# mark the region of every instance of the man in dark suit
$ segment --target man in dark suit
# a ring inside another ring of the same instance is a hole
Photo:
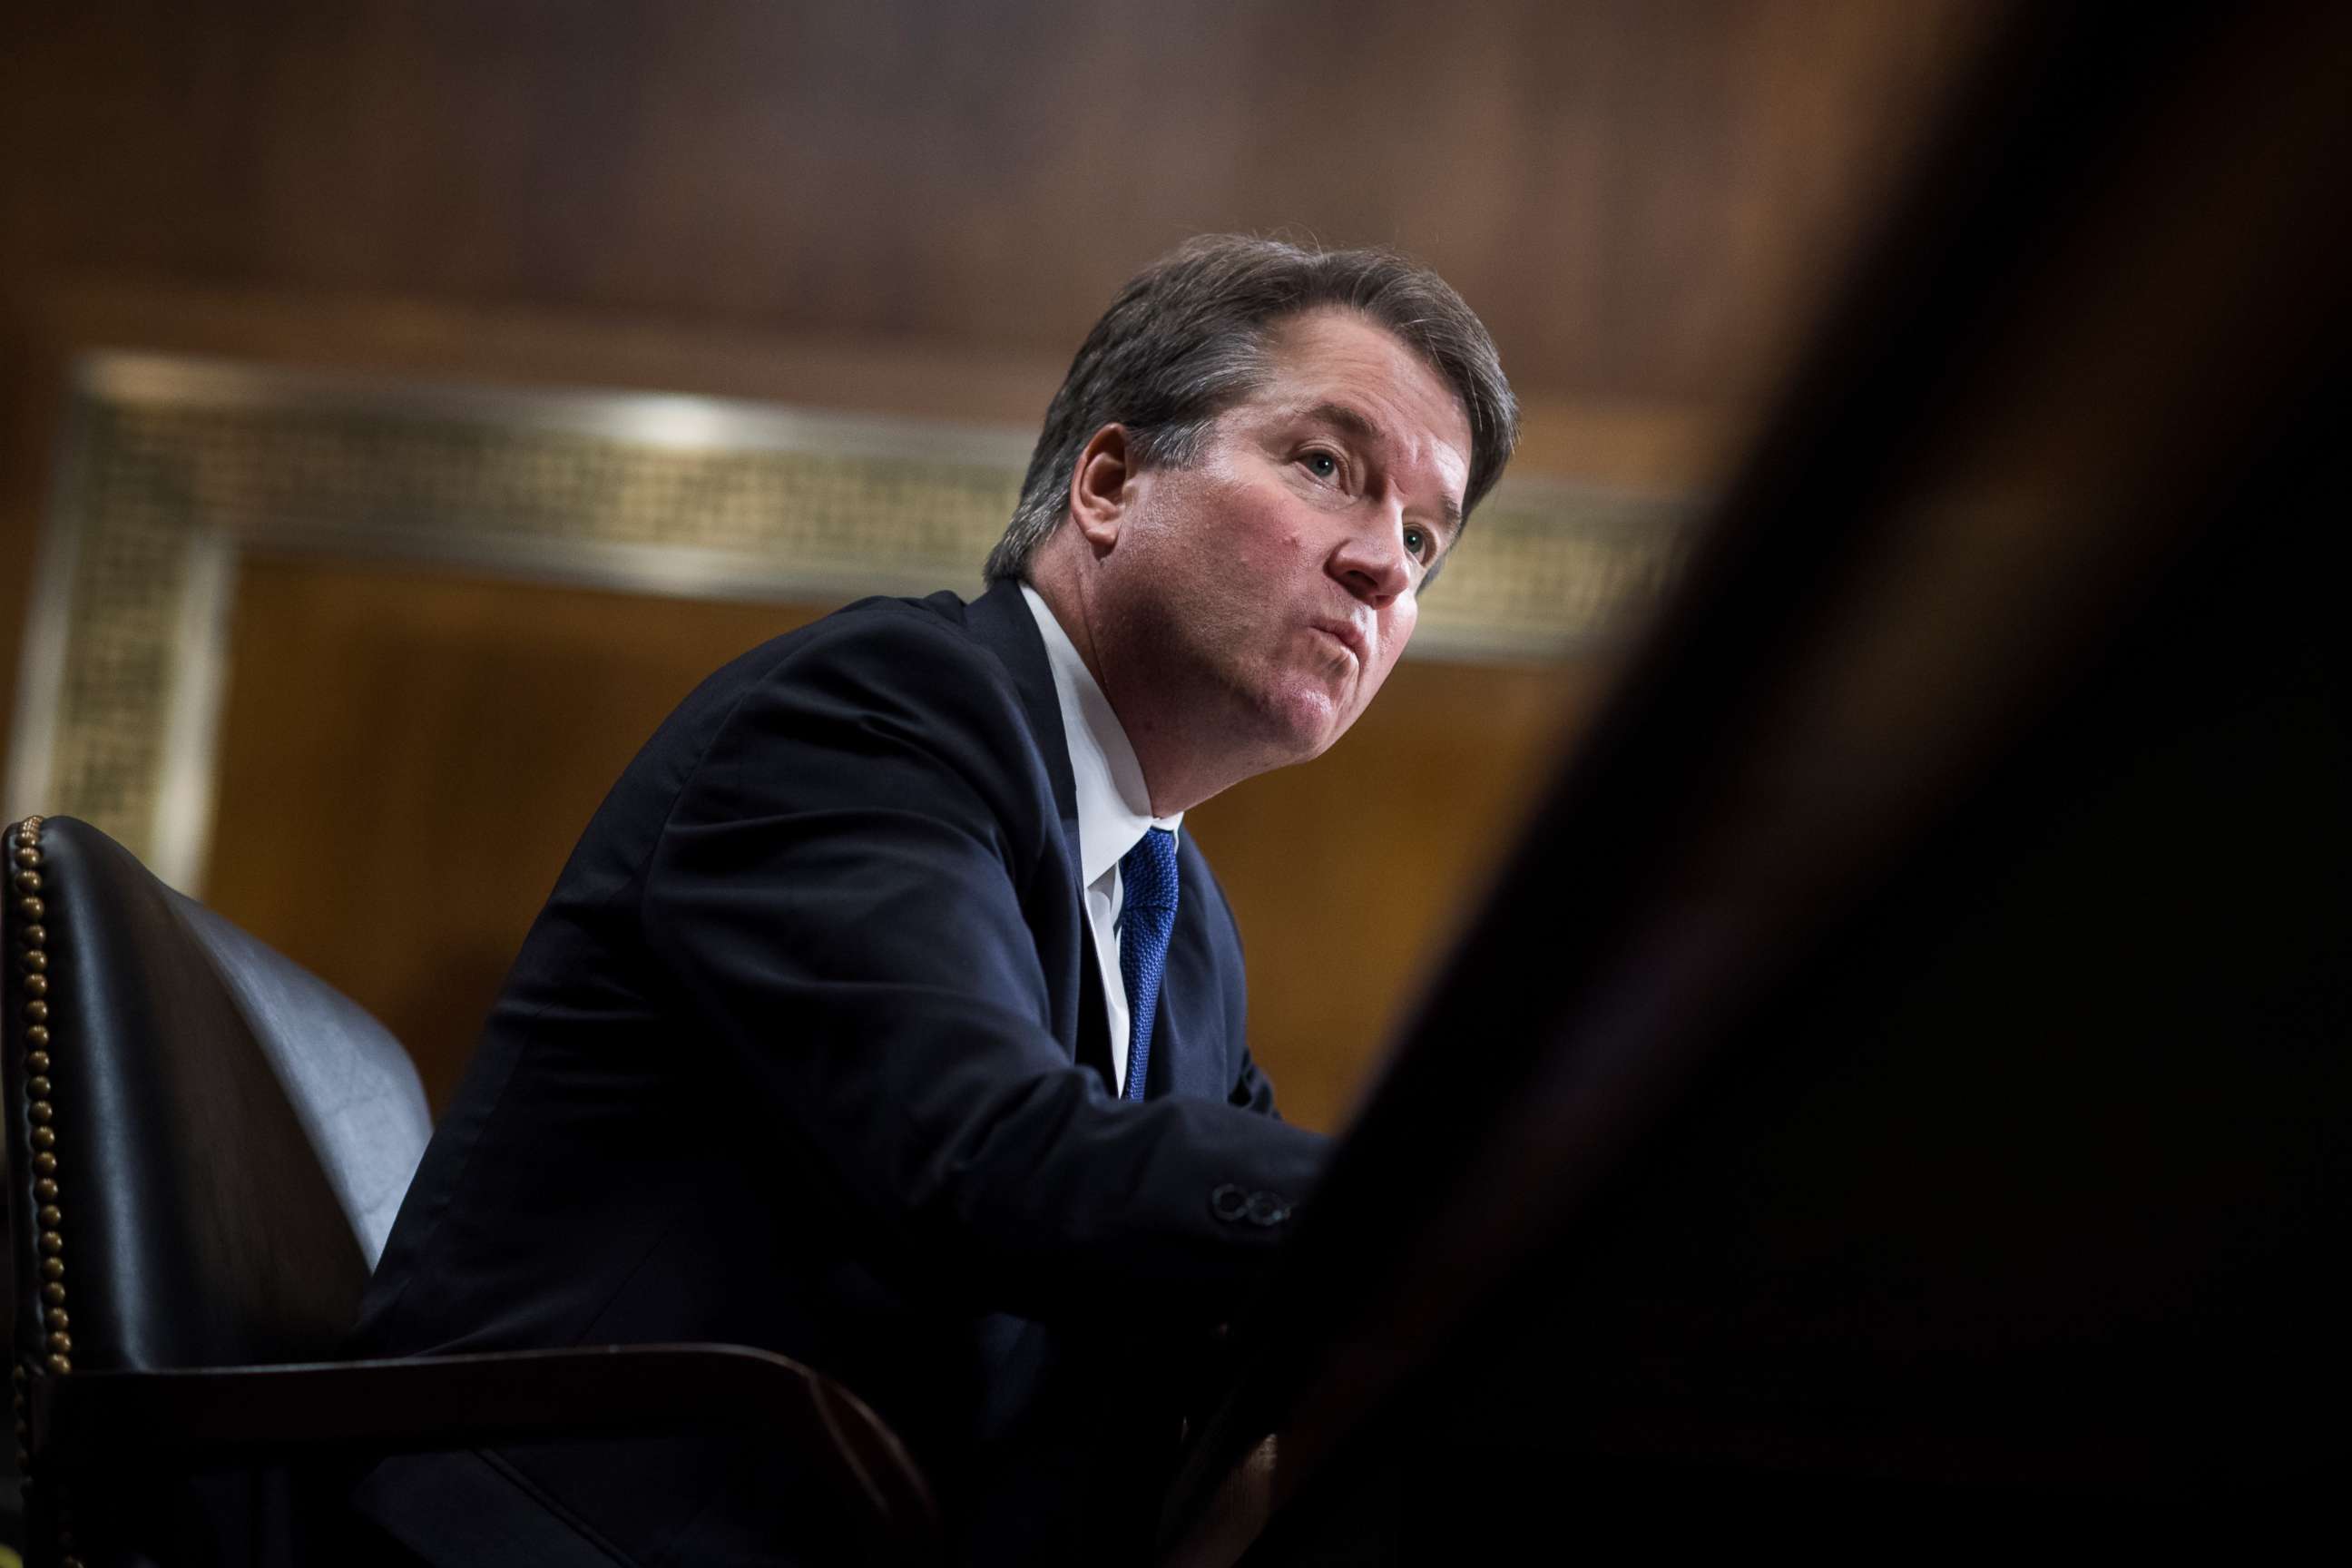
[[[751,652],[711,677],[665,722],[601,806],[527,941],[469,1073],[415,1177],[373,1282],[355,1347],[378,1355],[609,1342],[718,1341],[771,1347],[845,1383],[897,1429],[929,1473],[964,1556],[1000,1562],[1118,1561],[1140,1550],[1178,1439],[1184,1382],[1264,1267],[1317,1170],[1323,1141],[1281,1122],[1244,1043],[1242,948],[1226,905],[1181,815],[1234,781],[1321,752],[1368,703],[1412,632],[1417,596],[1510,451],[1517,413],[1484,329],[1442,280],[1394,257],[1227,237],[1194,242],[1133,280],[1088,338],[1054,404],[984,596],[866,601]],[[788,1467],[756,1450],[681,1440],[391,1459],[361,1481],[360,1508],[430,1562],[822,1562]]]

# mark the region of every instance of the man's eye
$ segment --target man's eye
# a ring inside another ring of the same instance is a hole
[[[1409,527],[1404,530],[1403,538],[1409,552],[1416,559],[1426,563],[1429,553],[1430,537],[1426,531],[1417,527]]]
[[[1306,454],[1303,459],[1304,463],[1314,475],[1320,479],[1331,479],[1338,474],[1339,468],[1337,458],[1329,452],[1316,451]]]

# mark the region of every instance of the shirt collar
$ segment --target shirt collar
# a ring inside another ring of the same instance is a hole
[[[1033,586],[1024,582],[1020,589],[1043,637],[1060,708],[1073,775],[1079,836],[1078,851],[1082,885],[1098,881],[1153,826],[1177,830],[1183,814],[1154,818],[1139,761],[1109,702],[1051,608]]]

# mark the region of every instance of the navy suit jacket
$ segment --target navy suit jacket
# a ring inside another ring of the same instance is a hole
[[[874,1405],[927,1467],[966,1555],[995,1561],[1109,1560],[1139,1543],[1175,1441],[1180,1393],[1212,1328],[1256,1280],[1320,1161],[1324,1140],[1280,1122],[1244,1044],[1242,949],[1225,900],[1189,834],[1181,838],[1180,905],[1141,1105],[1112,1093],[1099,976],[1080,900],[1073,780],[1045,649],[1017,587],[1003,584],[979,599],[867,600],[750,652],[710,678],[662,725],[598,810],[523,947],[466,1079],[421,1164],[371,1288],[354,1350],[384,1355],[608,1342],[709,1341],[765,1346],[835,1376]],[[361,1482],[361,1508],[433,1562],[791,1562],[796,1505],[772,1457],[686,1440],[391,1459]]]

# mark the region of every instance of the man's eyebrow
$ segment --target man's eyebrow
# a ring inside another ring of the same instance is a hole
[[[1377,446],[1385,444],[1385,433],[1375,422],[1357,409],[1346,404],[1327,400],[1313,405],[1305,411],[1304,417],[1311,421],[1319,421],[1366,445]],[[1460,531],[1463,515],[1459,502],[1450,494],[1444,498],[1441,517],[1449,540]]]
[[[1306,419],[1322,422],[1368,444],[1382,444],[1385,439],[1384,433],[1377,424],[1354,407],[1334,401],[1326,400],[1313,405],[1305,412]]]

